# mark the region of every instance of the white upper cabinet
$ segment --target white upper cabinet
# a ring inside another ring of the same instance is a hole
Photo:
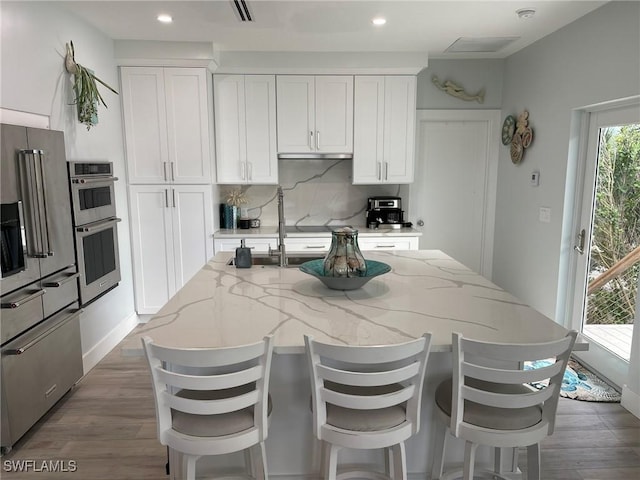
[[[353,184],[389,183],[391,184],[412,183],[414,178],[414,152],[416,101],[416,76],[355,76]]]
[[[216,160],[217,182],[229,184],[276,184],[278,180],[276,142],[276,112],[275,75],[214,75],[214,104],[216,132]]]
[[[129,184],[142,184],[174,183],[179,184],[204,184],[211,183],[210,125],[208,103],[207,71],[203,68],[173,68],[121,67],[122,98]]]
[[[277,80],[277,105],[278,153],[351,153],[353,149],[353,76],[312,76],[278,75]]]

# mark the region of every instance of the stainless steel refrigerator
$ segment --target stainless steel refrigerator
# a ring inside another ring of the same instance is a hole
[[[74,385],[83,373],[79,323],[78,282],[63,132],[1,124],[1,172],[0,179],[1,219],[0,256],[2,261],[0,326],[1,352],[1,447],[6,451]]]

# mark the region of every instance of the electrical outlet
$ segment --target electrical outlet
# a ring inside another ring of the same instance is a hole
[[[546,223],[550,223],[551,221],[551,208],[549,207],[540,207],[539,210],[539,222]]]

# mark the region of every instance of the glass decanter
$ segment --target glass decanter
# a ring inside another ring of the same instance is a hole
[[[324,275],[334,277],[357,277],[366,275],[366,263],[358,245],[358,231],[345,226],[345,228],[332,231],[332,242],[329,251],[324,259],[323,266]]]

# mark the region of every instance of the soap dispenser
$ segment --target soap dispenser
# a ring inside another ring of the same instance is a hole
[[[245,246],[245,239],[241,239],[241,246],[235,249],[235,264],[236,268],[249,268],[252,266],[252,262],[251,249]]]

